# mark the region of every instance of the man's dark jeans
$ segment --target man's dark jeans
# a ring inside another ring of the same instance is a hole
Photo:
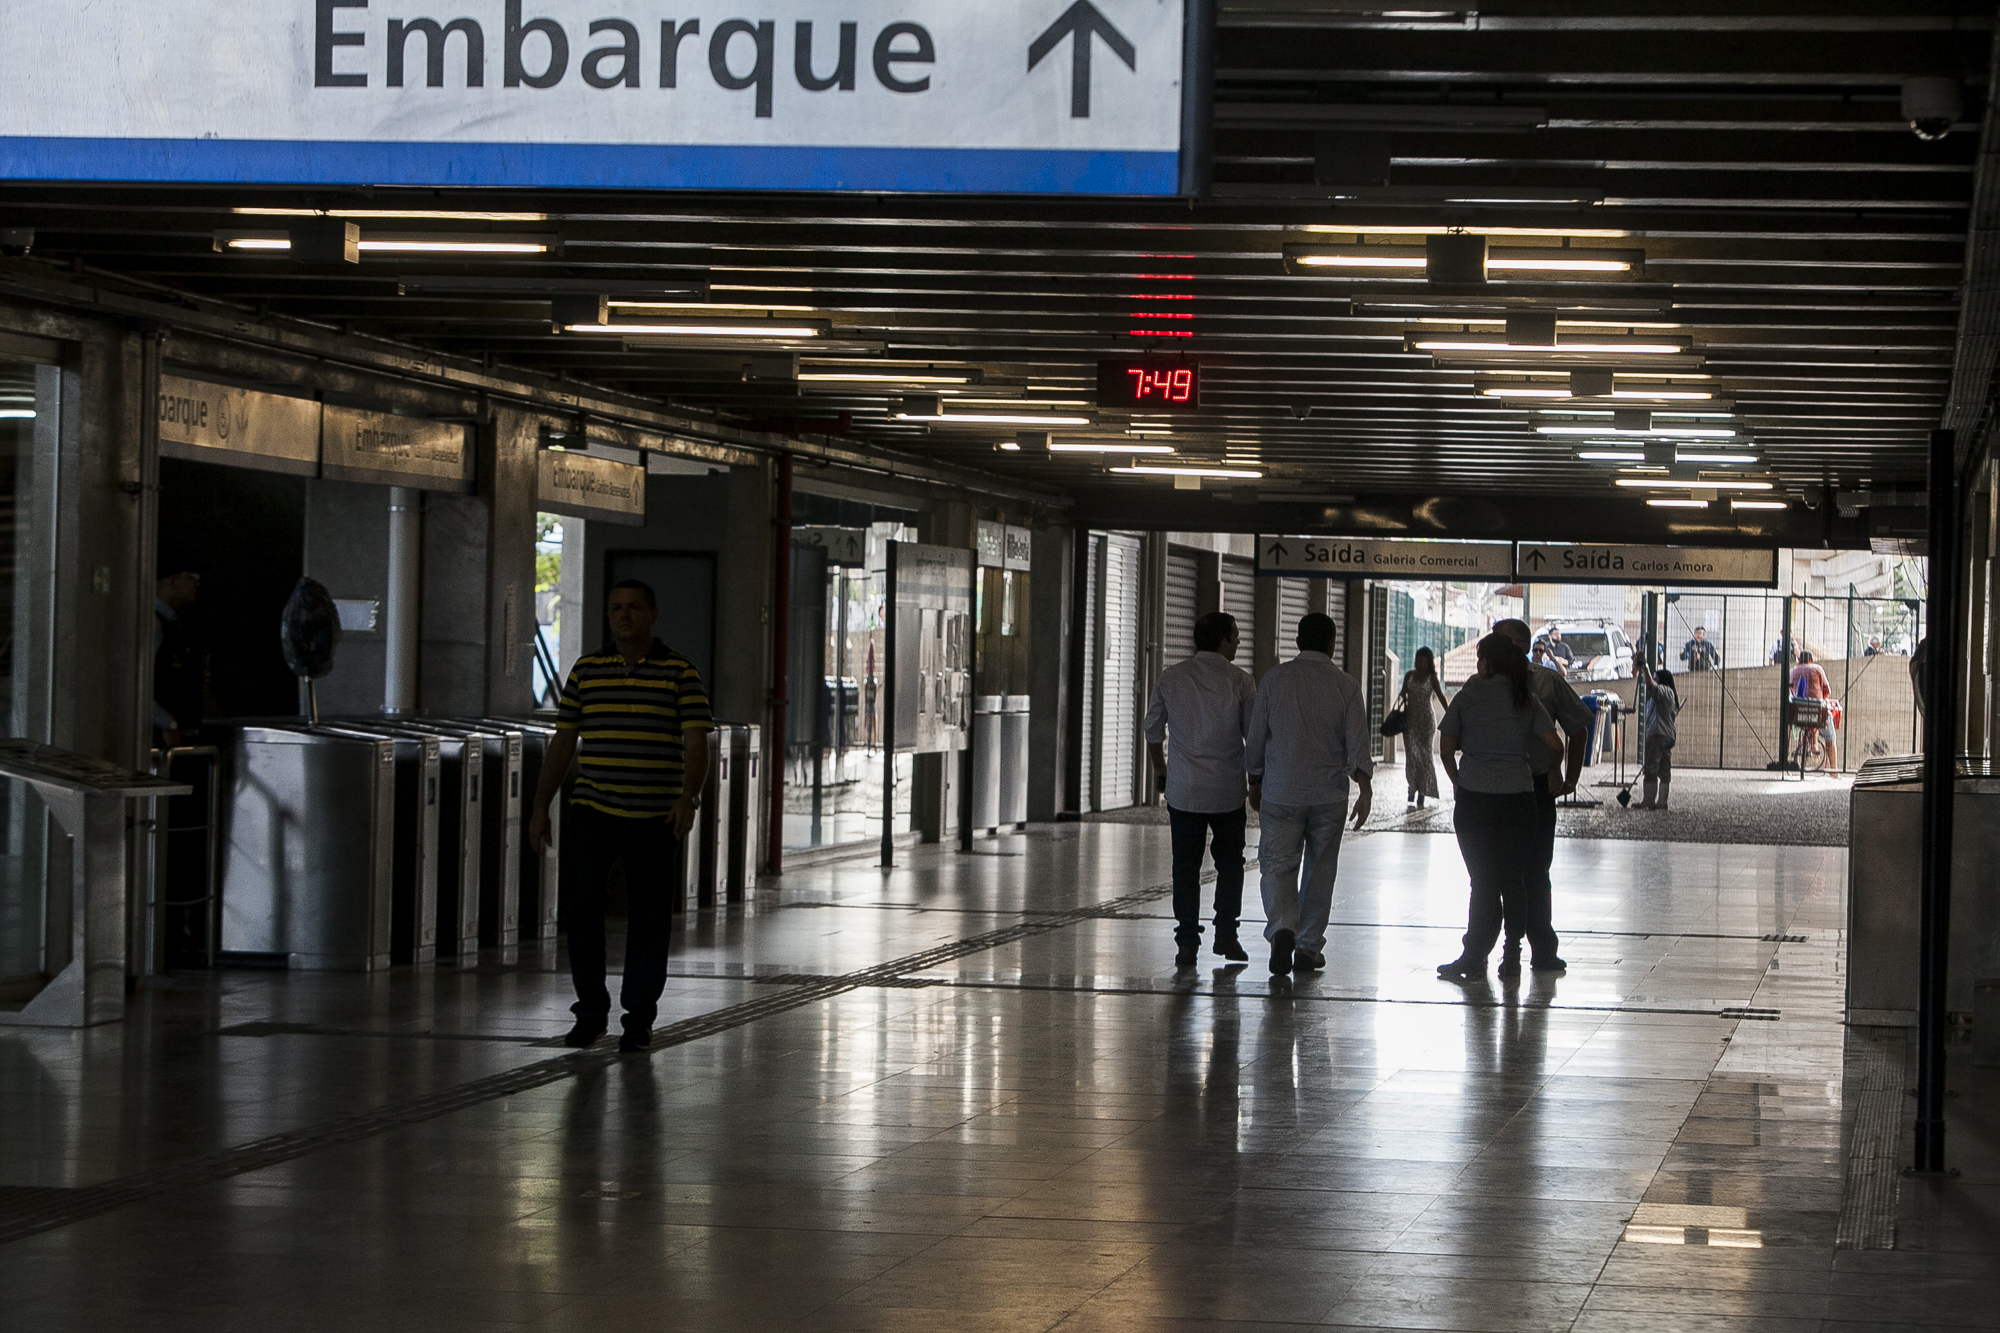
[[[1462,958],[1483,964],[1502,931],[1505,915],[1522,894],[1536,821],[1535,798],[1532,793],[1484,793],[1460,788],[1456,791],[1453,815],[1456,835],[1469,875],[1471,885],[1467,931],[1463,941]]]
[[[1173,904],[1177,925],[1174,938],[1181,949],[1197,949],[1202,938],[1200,876],[1205,840],[1216,866],[1215,923],[1217,941],[1236,940],[1243,894],[1246,809],[1217,813],[1188,812],[1169,806],[1173,863]]]
[[[1528,938],[1534,959],[1553,959],[1558,955],[1559,941],[1552,927],[1552,890],[1551,871],[1557,824],[1557,800],[1550,790],[1550,775],[1537,775],[1534,780],[1535,822],[1520,894],[1506,904],[1506,954],[1518,954],[1521,938]]]
[[[612,865],[623,861],[627,901],[627,935],[620,1001],[627,1027],[650,1029],[664,985],[672,919],[671,874],[679,850],[670,817],[630,818],[609,815],[586,806],[570,805],[564,812],[562,893],[572,977],[578,998],[571,1010],[579,1017],[609,1022],[610,1000],[606,980],[605,922]]]

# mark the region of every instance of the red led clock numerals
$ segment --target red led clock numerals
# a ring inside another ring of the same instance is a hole
[[[1126,372],[1132,379],[1132,401],[1139,402],[1154,400],[1173,403],[1186,403],[1192,398],[1194,389],[1194,372],[1189,368],[1152,370],[1132,366]]]

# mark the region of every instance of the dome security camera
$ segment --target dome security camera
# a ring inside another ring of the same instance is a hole
[[[1918,137],[1927,141],[1942,140],[1959,119],[1963,111],[1961,88],[1957,78],[1924,76],[1905,78],[1901,88],[1901,111]]]

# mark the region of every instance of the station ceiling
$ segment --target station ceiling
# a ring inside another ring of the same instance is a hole
[[[1419,12],[1361,0],[1221,0],[1210,196],[1196,202],[1035,198],[30,186],[0,195],[0,226],[35,228],[35,257],[706,410],[779,432],[827,434],[1069,490],[1127,487],[1136,505],[1171,482],[1106,474],[1122,455],[1000,450],[1031,424],[928,424],[905,395],[939,393],[945,414],[1087,417],[1048,428],[1057,440],[1168,444],[1168,461],[1263,473],[1257,480],[1209,480],[1244,499],[1394,494],[1612,497],[1615,472],[1578,454],[1608,419],[1560,399],[1489,397],[1483,387],[1567,387],[1566,365],[1544,358],[1469,367],[1412,347],[1413,340],[1503,341],[1508,311],[1556,310],[1558,344],[1607,339],[1686,345],[1660,363],[1620,351],[1614,381],[1621,398],[1664,411],[1706,412],[1782,496],[1922,485],[1927,433],[1943,416],[1952,375],[1991,55],[1992,10],[1937,0],[1733,0],[1704,15],[1662,0],[1453,0]],[[1287,269],[1286,245],[1420,251],[1429,233],[1487,233],[1489,246],[1639,252],[1630,272],[1540,275],[1496,269],[1484,288],[1440,288],[1407,267]],[[547,288],[620,292],[705,282],[707,309],[612,307],[613,323],[725,318],[828,322],[800,345],[797,381],[785,345],[652,340],[557,331]],[[266,209],[352,210],[369,236],[559,236],[558,252],[508,256],[383,253],[332,266],[215,245],[217,233],[292,226]],[[1202,367],[1202,410],[1168,418],[1104,412],[1094,402],[1098,359],[1143,356]],[[1959,89],[1959,111],[1915,133],[1901,98],[1912,77]],[[1653,403],[1649,387],[1713,396]],[[422,217],[467,211],[524,217]]]

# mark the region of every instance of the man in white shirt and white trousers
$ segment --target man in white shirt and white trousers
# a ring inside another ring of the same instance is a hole
[[[1154,774],[1163,777],[1172,833],[1176,967],[1194,966],[1200,945],[1200,873],[1205,837],[1216,866],[1215,952],[1239,963],[1249,958],[1238,941],[1246,831],[1244,741],[1256,687],[1250,675],[1231,664],[1240,644],[1235,618],[1216,611],[1200,617],[1194,625],[1194,655],[1160,673],[1143,724]]]
[[[1372,762],[1361,686],[1331,661],[1336,632],[1331,618],[1316,612],[1301,618],[1297,633],[1298,657],[1268,670],[1259,686],[1245,743],[1251,807],[1259,812],[1261,884],[1273,976],[1325,967],[1324,947],[1351,778],[1360,788],[1352,822],[1357,829],[1366,821],[1372,805]]]

